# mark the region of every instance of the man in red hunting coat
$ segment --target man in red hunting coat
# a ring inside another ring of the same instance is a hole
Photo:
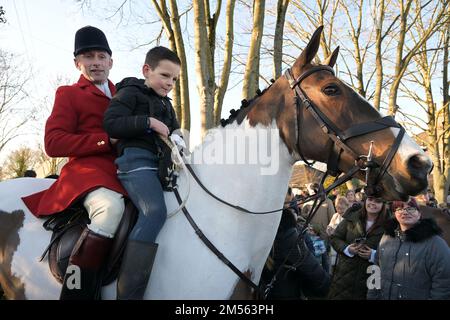
[[[45,150],[50,157],[69,157],[68,163],[63,167],[59,178],[49,189],[23,198],[24,202],[33,214],[39,217],[50,215],[63,211],[76,201],[82,203],[88,212],[91,222],[83,232],[70,257],[69,265],[77,266],[81,272],[81,287],[67,285],[71,274],[66,273],[60,299],[93,299],[98,297],[101,281],[99,272],[110,250],[115,233],[124,211],[124,199],[125,191],[117,178],[115,161],[114,139],[110,139],[102,127],[103,115],[115,91],[115,86],[107,79],[113,63],[109,46],[105,34],[100,30],[91,26],[87,26],[77,31],[75,38],[74,62],[81,75],[77,83],[70,86],[62,86],[57,89],[53,110],[46,123],[45,132]]]

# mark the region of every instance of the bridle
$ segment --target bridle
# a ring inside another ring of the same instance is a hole
[[[287,69],[284,75],[288,81],[291,89],[294,90],[296,98],[296,133],[297,131],[296,145],[297,151],[302,159],[307,165],[311,165],[305,157],[300,146],[301,134],[301,123],[304,111],[307,110],[318,123],[323,132],[328,135],[332,142],[327,163],[327,175],[338,176],[341,172],[339,168],[339,161],[343,152],[349,154],[354,160],[354,166],[346,173],[353,175],[360,170],[366,171],[366,183],[369,193],[377,193],[381,191],[381,187],[378,184],[386,173],[400,145],[405,133],[405,129],[395,121],[393,117],[388,116],[375,120],[354,125],[343,131],[338,128],[314,103],[307,95],[305,91],[301,88],[301,82],[315,72],[323,71],[327,71],[334,75],[334,71],[330,66],[324,65],[314,66],[304,72],[296,79],[294,79],[291,69]],[[400,130],[388,154],[381,165],[372,160],[371,147],[368,155],[358,155],[348,144],[349,139],[386,129],[388,128],[397,128]],[[369,182],[369,174],[371,169],[380,168],[377,175]]]

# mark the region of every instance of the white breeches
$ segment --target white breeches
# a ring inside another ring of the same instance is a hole
[[[86,197],[83,204],[87,211],[92,222],[88,226],[89,229],[94,232],[106,237],[113,238],[120,222],[125,208],[123,195],[109,189],[101,187],[89,193]]]

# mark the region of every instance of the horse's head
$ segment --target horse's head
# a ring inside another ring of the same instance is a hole
[[[312,61],[318,51],[322,27],[316,30],[306,48],[287,72],[276,81],[264,97],[266,109],[268,104],[280,106],[278,111],[262,112],[264,108],[252,108],[248,115],[250,122],[269,123],[269,118],[276,119],[280,134],[289,150],[299,159],[303,158],[326,162],[332,171],[341,172],[356,171],[355,177],[366,180],[366,171],[356,170],[355,165],[364,168],[368,163],[370,168],[367,181],[370,189],[387,200],[404,199],[409,195],[416,195],[427,187],[427,176],[433,166],[431,160],[415,142],[407,135],[402,127],[391,117],[382,117],[374,107],[350,87],[336,77],[332,68],[337,60],[338,48],[320,65],[313,64]],[[366,158],[370,152],[372,161]]]

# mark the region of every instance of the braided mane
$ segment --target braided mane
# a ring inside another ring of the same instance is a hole
[[[230,111],[230,115],[228,119],[223,119],[223,117],[220,121],[221,126],[224,127],[232,123],[237,119],[239,125],[241,123],[247,114],[250,110],[250,108],[248,108],[255,100],[261,96],[272,86],[275,81],[276,80],[272,79],[270,80],[271,84],[268,87],[263,90],[258,89],[256,92],[256,96],[254,97],[250,100],[244,99],[241,101],[241,105],[239,109],[238,110],[232,109]]]

